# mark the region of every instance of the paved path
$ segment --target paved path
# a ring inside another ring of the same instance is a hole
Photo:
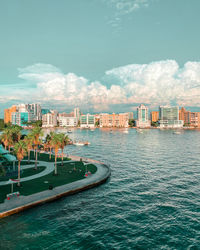
[[[0,218],[13,214],[36,205],[42,204],[42,203],[54,200],[67,195],[87,189],[98,185],[106,181],[110,175],[110,168],[104,164],[100,164],[98,163],[94,165],[96,165],[97,169],[96,173],[88,177],[71,183],[56,187],[52,190],[48,190],[37,193],[27,196],[20,196],[16,198],[14,198],[10,200],[5,200],[5,202],[1,204],[0,205]],[[88,163],[89,161],[91,159],[88,159]],[[92,159],[91,162],[92,164]]]
[[[20,179],[20,182],[23,182],[38,178],[42,177],[43,176],[47,175],[54,171],[55,167],[54,166],[54,162],[36,161],[38,162],[38,166],[44,166],[45,168],[45,170],[37,174],[36,174],[26,177]],[[35,164],[31,164],[27,165],[22,165],[21,168],[22,170],[35,167]],[[9,180],[7,181],[2,181],[0,182],[0,186],[7,185],[13,183]],[[65,161],[62,163],[72,163],[75,161],[71,160],[69,161]],[[62,162],[59,162],[56,164],[60,163]]]

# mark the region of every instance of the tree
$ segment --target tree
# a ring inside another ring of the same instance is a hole
[[[61,144],[60,135],[54,132],[53,131],[52,140],[52,145],[54,149],[55,155],[55,175],[57,175],[57,157],[59,149],[61,146]]]
[[[10,147],[11,147],[13,143],[12,134],[12,129],[10,128],[6,128],[3,130],[3,134],[1,136],[1,140],[4,144],[6,150],[8,146],[9,150],[10,152]]]
[[[18,142],[21,138],[21,132],[22,128],[20,126],[16,125],[12,126],[11,125],[12,134],[13,142]]]
[[[33,147],[33,141],[34,139],[31,133],[27,135],[24,139],[24,141],[27,147],[28,155],[28,163],[30,163],[30,152]]]
[[[52,140],[54,132],[51,131],[49,135],[48,133],[45,140],[46,141],[45,146],[45,147],[49,149],[49,159],[51,159],[52,147],[53,149]]]
[[[62,150],[62,167],[63,165],[63,154],[64,148],[69,142],[69,137],[63,133],[61,133],[59,134],[60,140],[60,147]]]
[[[43,136],[43,132],[41,127],[35,127],[30,134],[31,134],[31,135],[33,139],[33,144],[35,152],[35,168],[37,171],[37,155],[38,147],[41,143],[40,137]]]
[[[136,120],[133,119],[129,120],[129,125],[130,127],[134,127],[135,125],[135,121]]]
[[[18,161],[18,184],[16,185],[20,186],[20,165],[21,161],[24,157],[25,155],[26,157],[27,149],[26,145],[24,141],[20,140],[20,141],[16,143],[14,147],[14,151],[17,157]]]

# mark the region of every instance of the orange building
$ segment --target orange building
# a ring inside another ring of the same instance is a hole
[[[200,112],[195,112],[187,111],[183,106],[180,111],[179,109],[179,120],[183,120],[185,126],[196,127],[200,128]]]
[[[151,114],[151,122],[157,122],[159,118],[159,112],[157,111],[152,111]]]
[[[17,109],[15,105],[11,106],[13,107],[4,110],[4,123],[7,123],[12,122],[12,113],[17,111],[15,110]]]
[[[128,113],[124,113],[116,114],[115,113],[111,114],[107,114],[103,113],[105,114],[100,114],[100,127],[128,127],[129,118],[129,114]]]

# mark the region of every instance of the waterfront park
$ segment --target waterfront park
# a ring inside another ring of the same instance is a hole
[[[75,193],[84,190],[88,187],[96,186],[98,182],[98,178],[94,177],[98,171],[98,164],[93,163],[88,159],[83,161],[83,158],[77,157],[73,159],[64,154],[64,148],[70,144],[70,140],[67,134],[51,132],[44,137],[42,127],[36,126],[26,135],[22,135],[22,131],[21,127],[12,125],[4,129],[0,137],[1,142],[0,147],[0,214],[18,208],[15,212],[9,213],[10,214],[20,211],[19,207],[30,207],[30,204],[47,201],[51,201],[62,196]],[[99,182],[101,183],[108,178],[109,174],[106,174],[106,178],[100,176]],[[8,215],[2,215],[3,217]]]

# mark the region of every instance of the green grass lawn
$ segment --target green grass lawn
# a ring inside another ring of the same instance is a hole
[[[32,175],[37,174],[43,171],[46,168],[43,166],[38,166],[37,170],[34,169],[34,166],[33,168],[21,170],[21,178],[27,177]],[[6,181],[10,179],[16,178],[18,177],[18,173],[16,173],[13,175],[8,177],[6,176],[2,176],[0,177],[0,181]]]
[[[51,158],[50,160],[49,158],[49,154],[41,153],[38,152],[38,160],[41,161],[51,162],[55,162],[55,157],[52,153]],[[30,153],[30,158],[31,160],[35,160],[34,152],[32,150]],[[65,157],[62,159],[65,161],[70,160],[69,158]],[[62,161],[62,160],[61,158],[57,158],[57,162]],[[27,156],[23,159],[27,160],[28,158]]]
[[[85,167],[82,162],[75,162],[75,164],[73,163],[65,163],[63,167],[61,164],[58,164],[58,175],[56,176],[52,173],[51,173],[47,175],[30,181],[24,182],[21,183],[21,187],[17,187],[15,183],[14,188],[14,192],[19,191],[21,195],[29,195],[43,191],[49,189],[49,185],[51,185],[54,187],[59,186],[79,180],[85,178]],[[5,200],[6,196],[6,194],[10,193],[11,185],[7,185],[5,186],[0,186],[0,203],[1,203]],[[87,165],[87,170],[94,174],[95,173],[97,169],[95,165],[91,164]]]

